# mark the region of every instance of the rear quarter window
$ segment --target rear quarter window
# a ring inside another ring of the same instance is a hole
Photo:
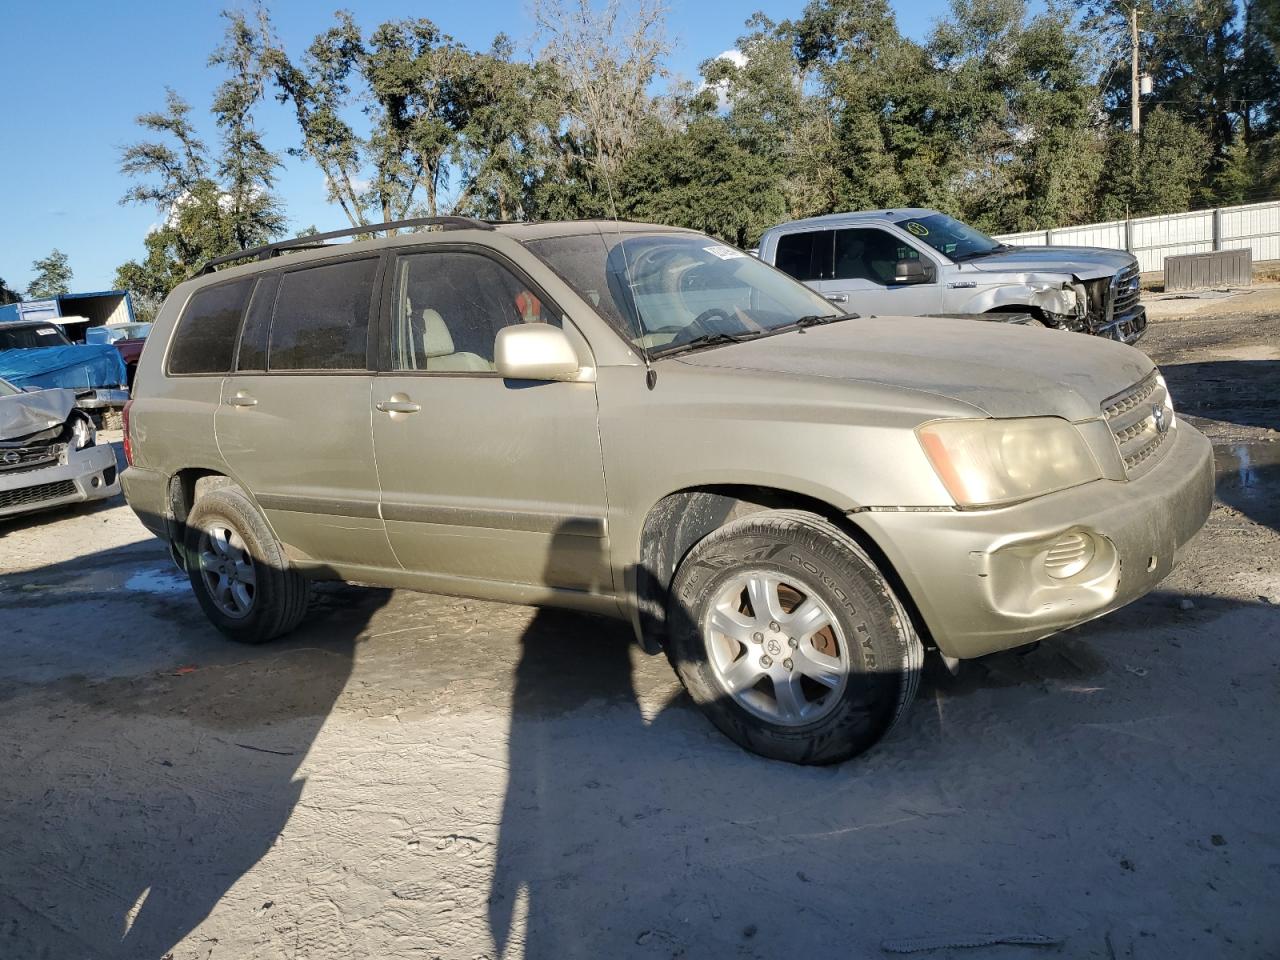
[[[239,327],[254,283],[252,277],[201,289],[192,295],[178,323],[169,354],[168,371],[171,375],[228,373],[231,369]]]

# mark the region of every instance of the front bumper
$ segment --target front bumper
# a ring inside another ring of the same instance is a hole
[[[1094,331],[1095,335],[1115,340],[1131,345],[1137,343],[1146,332],[1148,321],[1145,307],[1139,304],[1128,310],[1124,313],[1114,317],[1104,325]]]
[[[851,516],[878,544],[896,569],[940,651],[949,656],[964,659],[1023,645],[1110,612],[1146,594],[1172,571],[1179,551],[1203,525],[1212,506],[1214,486],[1212,447],[1194,428],[1180,421],[1170,450],[1156,467],[1140,478],[1124,482],[1101,480],[1009,507],[977,511],[913,512],[870,511]],[[1044,560],[1051,547],[1072,534],[1088,536],[1097,547],[1094,559],[1077,575],[1057,581],[1046,573]]]
[[[0,472],[0,517],[15,515],[68,504],[111,497],[121,492],[114,449],[109,445],[96,445],[83,450],[66,452],[64,462],[37,469],[17,472]]]

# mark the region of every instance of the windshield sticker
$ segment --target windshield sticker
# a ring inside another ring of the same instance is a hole
[[[913,221],[909,221],[906,225],[907,230],[914,235],[918,237],[925,237],[929,235],[929,231],[927,227],[920,223]]]
[[[725,245],[712,245],[714,246],[703,247],[704,251],[709,253],[723,260],[727,260],[739,258],[743,258],[747,255],[740,251]]]

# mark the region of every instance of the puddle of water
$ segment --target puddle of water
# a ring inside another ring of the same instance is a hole
[[[124,585],[125,589],[153,594],[170,595],[185,593],[190,590],[190,584],[186,575],[176,570],[151,569],[138,571],[128,578]]]
[[[1214,445],[1217,480],[1217,494],[1220,499],[1257,522],[1280,528],[1280,443],[1263,441]]]

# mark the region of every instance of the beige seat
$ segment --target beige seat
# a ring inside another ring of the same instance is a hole
[[[441,315],[433,309],[423,309],[421,316],[423,323],[423,352],[425,359],[425,370],[433,372],[468,372],[472,371],[483,372],[495,370],[493,364],[476,354],[468,352],[455,352],[453,338]]]

